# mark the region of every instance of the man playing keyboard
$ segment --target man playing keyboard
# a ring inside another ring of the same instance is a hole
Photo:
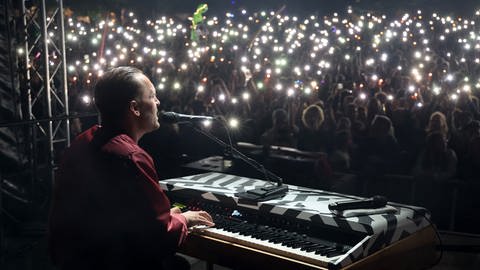
[[[187,234],[187,227],[198,225],[214,226],[212,218],[206,211],[188,211],[183,213],[177,208],[170,208],[170,202],[158,184],[158,179],[152,158],[136,144],[144,134],[160,127],[157,114],[159,102],[151,81],[138,69],[131,67],[118,67],[105,72],[99,79],[95,87],[95,102],[101,117],[102,125],[93,127],[80,134],[65,152],[55,180],[49,224],[49,248],[54,265],[59,269],[165,269],[172,268],[179,269],[178,265],[172,266],[172,259],[177,247],[184,242]]]

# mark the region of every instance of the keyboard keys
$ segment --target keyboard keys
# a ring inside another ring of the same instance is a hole
[[[284,256],[298,259],[318,265],[326,266],[338,256],[342,255],[348,250],[339,245],[311,237],[307,233],[310,227],[297,224],[291,221],[279,220],[271,220],[272,224],[285,227],[284,228],[247,221],[246,216],[230,216],[229,213],[233,213],[231,209],[216,208],[208,209],[202,206],[202,209],[209,211],[212,215],[215,227],[197,231],[197,233],[209,235],[217,238],[255,248]],[[292,228],[290,230],[285,228]]]

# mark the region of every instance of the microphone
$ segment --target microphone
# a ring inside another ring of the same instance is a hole
[[[328,206],[329,210],[334,211],[342,211],[352,209],[373,209],[380,208],[386,206],[387,202],[387,201],[386,197],[377,195],[371,198],[359,200],[353,200],[334,202],[329,204]]]
[[[162,122],[168,123],[189,122],[195,122],[200,121],[209,120],[211,121],[215,119],[214,117],[209,116],[193,115],[181,114],[173,112],[162,112],[160,116]]]

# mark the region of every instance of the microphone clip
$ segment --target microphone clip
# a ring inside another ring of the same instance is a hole
[[[365,199],[355,200],[356,199],[343,201],[333,202],[328,205],[329,210],[332,211],[342,211],[356,209],[375,209],[384,207],[387,205],[387,201],[386,197],[377,195],[373,197]]]
[[[240,198],[252,201],[265,201],[280,198],[284,196],[288,191],[288,186],[286,185],[276,185],[274,186],[263,187],[252,189],[253,190],[248,190],[244,192],[241,192],[234,194]]]

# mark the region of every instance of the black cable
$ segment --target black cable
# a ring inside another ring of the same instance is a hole
[[[218,119],[220,119],[220,123],[221,123],[226,132],[227,137],[229,142],[229,146],[232,148],[233,148],[233,144],[231,139],[230,130],[228,128],[226,121],[227,120],[222,117],[220,118]]]

